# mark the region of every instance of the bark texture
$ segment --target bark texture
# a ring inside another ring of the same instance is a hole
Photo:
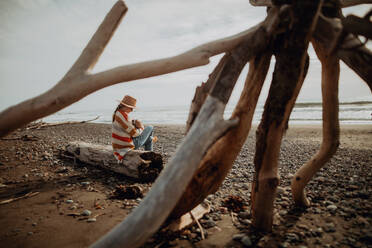
[[[222,69],[226,63],[226,61],[230,55],[231,54],[225,54],[217,65],[213,71],[209,76],[207,82],[203,83],[199,86],[196,89],[195,94],[190,107],[188,119],[186,123],[186,134],[188,131],[191,127],[201,108],[211,89],[214,85],[222,70]]]
[[[256,139],[256,151],[254,160],[255,168],[255,174],[253,183],[251,196],[252,200],[252,211],[253,225],[257,228],[267,231],[271,231],[273,219],[273,205],[276,193],[276,189],[279,183],[278,166],[278,161],[282,137],[284,132],[287,127],[288,120],[296,99],[301,88],[308,65],[307,47],[315,24],[317,20],[322,1],[297,1],[292,4],[293,16],[293,28],[286,33],[277,37],[274,47],[274,54],[276,58],[276,63],[269,93],[265,106],[261,122],[257,130]]]
[[[160,173],[163,168],[163,163],[162,156],[159,154],[154,152],[134,150],[128,152],[120,164],[113,155],[112,147],[109,145],[92,144],[83,142],[71,142],[66,147],[66,151],[80,161],[92,165],[113,171],[138,180],[144,182],[153,182]]]

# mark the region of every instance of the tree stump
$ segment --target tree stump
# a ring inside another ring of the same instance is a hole
[[[125,156],[121,162],[117,161],[113,154],[112,147],[109,145],[104,145],[94,144],[77,141],[71,142],[66,146],[66,152],[81,162],[107,169],[144,182],[153,182],[160,173],[163,168],[163,160],[161,154],[150,151],[130,150]]]

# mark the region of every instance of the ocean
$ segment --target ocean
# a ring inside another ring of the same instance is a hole
[[[141,120],[145,124],[185,124],[189,113],[189,105],[185,105],[181,106],[140,107],[130,114],[132,118]],[[341,124],[372,124],[372,101],[356,101],[354,102],[341,102],[339,108],[339,118]],[[97,109],[93,111],[83,110],[72,111],[65,109],[67,110],[62,110],[50,116],[43,118],[42,121],[53,123],[59,122],[76,121],[85,121],[97,118],[93,123],[111,123],[113,109]],[[322,121],[322,102],[300,102],[295,105],[290,117],[290,124],[320,124]],[[258,124],[261,118],[263,110],[263,104],[258,104],[253,119],[253,124]],[[224,118],[229,118],[233,110],[234,106],[228,105],[225,110]]]

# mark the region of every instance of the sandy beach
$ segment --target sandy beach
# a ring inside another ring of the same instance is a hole
[[[372,182],[372,124],[370,125],[341,125],[341,144],[336,154],[307,186],[307,191],[312,203],[308,209],[298,209],[294,207],[290,191],[290,179],[299,167],[314,155],[320,147],[322,130],[320,125],[290,125],[282,143],[280,159],[280,184],[275,205],[275,217],[273,231],[269,233],[259,233],[252,228],[250,217],[250,186],[254,171],[253,161],[255,150],[255,127],[253,127],[247,140],[235,162],[231,171],[218,191],[205,200],[211,207],[210,213],[200,220],[206,238],[201,241],[201,232],[197,224],[176,235],[166,236],[159,232],[144,245],[144,247],[317,247],[372,247],[372,204],[371,200]],[[56,247],[87,247],[125,218],[128,213],[139,204],[141,199],[127,200],[108,199],[117,185],[138,185],[144,189],[146,195],[152,184],[141,184],[118,174],[62,158],[60,154],[68,142],[78,140],[93,143],[110,144],[111,125],[86,123],[54,126],[37,129],[20,129],[0,140],[0,201],[21,197],[28,193],[38,192],[36,195],[0,205],[0,246],[9,248],[14,247]],[[184,137],[184,125],[154,125],[156,134],[159,139],[155,146],[155,151],[162,154],[166,164]],[[223,200],[233,195],[242,197],[246,209],[236,214],[223,205]],[[87,209],[90,216],[80,215]]]

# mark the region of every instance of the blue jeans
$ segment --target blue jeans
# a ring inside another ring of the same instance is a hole
[[[133,142],[136,150],[142,147],[143,146],[146,151],[152,151],[153,149],[153,144],[152,140],[153,136],[153,126],[146,126],[142,132],[139,136],[133,138]]]

